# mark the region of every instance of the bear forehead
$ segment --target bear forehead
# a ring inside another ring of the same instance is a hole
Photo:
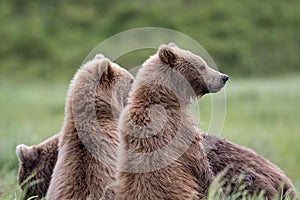
[[[129,72],[117,64],[112,62],[111,61],[111,65],[118,73],[120,75],[123,77],[124,75],[127,79],[128,78],[132,79],[133,77]]]
[[[201,57],[195,54],[190,51],[181,49],[180,48],[176,46],[173,46],[171,47],[177,56],[182,59],[192,63],[202,64],[206,65],[206,64],[205,60]]]

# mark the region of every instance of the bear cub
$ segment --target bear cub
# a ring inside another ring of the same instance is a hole
[[[65,118],[59,140],[59,149],[57,161],[55,165],[46,198],[49,200],[66,199],[75,199],[79,200],[92,199],[115,199],[115,193],[112,185],[115,180],[117,152],[119,144],[119,140],[117,130],[117,121],[121,111],[126,104],[128,95],[133,79],[132,75],[128,72],[102,55],[97,55],[94,59],[82,66],[75,75],[69,87],[65,108]]]
[[[45,196],[48,189],[55,164],[57,160],[58,152],[58,148],[59,134],[58,134],[51,137],[38,145],[33,146],[29,146],[21,144],[16,147],[16,153],[19,160],[19,165],[18,180],[22,190],[23,190],[22,198],[25,199],[35,196],[39,199]]]
[[[201,199],[205,197],[208,188],[214,176],[207,158],[203,155],[202,144],[202,137],[197,130],[195,121],[190,112],[191,98],[200,97],[208,93],[217,92],[222,89],[228,79],[228,76],[210,68],[202,58],[188,51],[181,49],[174,44],[160,46],[157,53],[144,62],[138,73],[130,95],[130,101],[121,114],[119,125],[119,131],[121,139],[118,179],[117,200],[130,199],[140,200],[149,199],[153,200],[166,199],[174,200],[189,199]]]

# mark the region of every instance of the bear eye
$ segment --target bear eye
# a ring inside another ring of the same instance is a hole
[[[135,79],[131,79],[130,82],[130,84],[133,84],[134,80]]]
[[[202,71],[206,70],[205,69],[205,66],[203,65],[201,65],[199,69]]]

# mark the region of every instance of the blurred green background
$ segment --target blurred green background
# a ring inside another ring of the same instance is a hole
[[[165,1],[153,0],[131,1],[127,0],[119,1],[115,0],[105,1],[92,0],[88,1],[70,0],[61,1],[57,0],[1,0],[0,5],[0,19],[1,23],[0,34],[1,43],[0,48],[0,175],[0,198],[17,199],[20,193],[17,184],[18,161],[15,155],[15,145],[22,143],[30,145],[37,144],[60,130],[64,114],[64,101],[69,81],[90,51],[102,41],[122,31],[134,28],[150,26],[168,28],[184,33],[195,39],[208,51],[220,70],[231,76],[226,89],[227,97],[227,113],[222,136],[234,142],[251,148],[281,167],[300,189],[300,147],[299,143],[300,101],[300,0],[243,0],[203,0]],[[130,54],[130,59],[119,59],[119,64],[126,67],[140,64],[150,55],[148,50]],[[201,119],[204,131],[210,119],[210,95],[201,100]]]
[[[234,0],[225,1],[208,0],[204,1],[190,0],[181,1],[177,0],[167,1],[152,0],[132,1],[127,0],[121,1],[114,0],[108,1],[76,1],[43,0],[39,1],[29,0],[2,0],[0,4],[1,28],[0,32],[1,44],[0,52],[1,60],[1,78],[8,75],[12,78],[21,79],[27,79],[31,77],[43,79],[63,79],[70,78],[87,53],[101,41],[119,32],[138,27],[155,26],[173,29],[189,35],[200,43],[212,56],[221,69],[232,75],[262,77],[275,75],[280,76],[300,71],[300,32],[299,1],[295,0],[282,1],[278,0],[246,0],[242,1]]]

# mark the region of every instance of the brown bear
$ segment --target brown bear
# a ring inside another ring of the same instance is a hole
[[[188,51],[181,49],[174,44],[160,46],[157,53],[144,62],[136,77],[136,80],[131,91],[130,100],[121,115],[119,123],[119,132],[121,141],[120,148],[120,156],[118,162],[118,173],[117,177],[119,182],[117,192],[117,200],[127,199],[142,200],[149,199],[153,200],[166,199],[171,200],[194,199],[201,199],[205,197],[208,188],[213,178],[213,174],[207,158],[204,156],[201,144],[202,138],[197,129],[195,121],[190,113],[190,102],[191,98],[196,98],[210,92],[218,92],[225,84],[229,77],[210,68],[202,58]]]
[[[253,151],[249,149],[232,143],[226,140],[210,135],[202,134],[203,138],[203,147],[204,153],[207,157],[212,168],[211,168],[214,174],[219,175],[219,179],[218,181],[222,187],[226,196],[234,195],[238,199],[237,193],[240,192],[240,195],[244,194],[245,196],[250,197],[256,196],[262,194],[265,199],[273,199],[277,197],[276,199],[296,199],[296,192],[290,180],[285,175],[282,170],[267,160],[258,155]]]
[[[23,144],[16,146],[16,153],[20,163],[19,166],[19,184],[23,191],[22,195],[22,199],[27,199],[30,197],[36,196],[39,200],[40,199],[45,196],[50,183],[50,181],[57,158],[58,152],[58,142],[59,134],[58,134],[35,146],[28,146]]]
[[[223,187],[224,187],[224,192],[228,195],[232,194],[237,185],[236,181],[236,177],[244,175],[240,183],[245,185],[245,191],[252,196],[263,190],[265,191],[264,197],[267,199],[271,199],[276,193],[280,192],[280,185],[283,184],[282,197],[283,200],[287,194],[289,189],[292,197],[297,195],[294,188],[283,172],[271,163],[250,150],[246,148],[232,143],[227,140],[208,135],[202,135],[202,147],[203,153],[207,158],[213,172],[216,175],[222,174],[222,181],[225,180]],[[39,157],[38,162],[32,158],[34,154],[29,153],[29,151],[22,151],[23,158],[28,159],[28,164],[23,166],[22,162],[27,162],[25,159],[20,163],[20,172],[22,167],[29,174],[34,168],[29,166],[36,166],[37,174],[41,174],[40,178],[44,178],[44,181],[51,178],[47,175],[51,173],[51,164],[53,168],[56,159],[55,154],[57,148],[52,143],[57,145],[58,140],[55,137],[44,142],[45,145],[38,145],[42,148],[48,149],[46,144],[49,143],[49,149]],[[39,187],[45,187],[42,185],[37,184],[37,188],[33,188],[37,191],[46,191],[44,188],[40,189]],[[52,158],[54,159],[43,159],[42,156]],[[23,172],[19,178],[21,181]],[[33,150],[38,150],[35,148],[30,148]],[[49,166],[44,169],[43,166]],[[32,193],[35,194],[39,194],[36,192]],[[55,150],[51,150],[52,147]],[[227,190],[229,185],[229,190]]]
[[[125,105],[133,79],[131,74],[116,64],[101,55],[97,55],[94,59],[82,66],[78,71],[71,82],[68,92],[65,108],[65,116],[64,123],[59,140],[59,150],[57,160],[47,193],[46,198],[50,200],[69,199],[85,200],[88,199],[115,199],[115,195],[112,186],[115,180],[117,152],[119,144],[119,140],[117,130],[117,121],[120,113]]]
[[[247,148],[234,144],[224,139],[210,135],[202,134],[203,138],[203,150],[211,166],[212,171],[217,175],[221,175],[220,180],[223,187],[223,192],[227,191],[226,195],[234,195],[234,189],[239,187],[236,179],[240,178],[239,176],[245,174],[239,182],[247,187],[243,189],[247,192],[247,196],[254,196],[264,189],[266,199],[269,199],[279,193],[280,184],[283,183],[282,197],[288,196],[288,190],[290,190],[290,195],[292,198],[297,196],[294,188],[288,179],[280,169],[251,150]],[[38,145],[33,147],[28,147],[24,145],[18,145],[17,150],[17,154],[20,160],[19,179],[20,184],[29,177],[29,175],[33,174],[30,180],[34,181],[38,180],[38,183],[27,188],[26,199],[32,196],[44,197],[48,188],[54,166],[57,159],[58,139],[58,135],[55,135]],[[25,185],[21,187],[25,190]]]

